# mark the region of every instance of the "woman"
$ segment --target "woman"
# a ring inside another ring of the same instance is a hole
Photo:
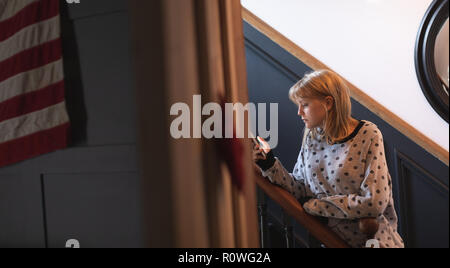
[[[394,208],[391,177],[386,164],[382,134],[376,125],[366,120],[357,120],[351,117],[351,105],[348,86],[338,75],[328,70],[322,70],[308,74],[290,89],[289,95],[291,100],[299,106],[298,112],[306,126],[301,150],[292,174],[288,172],[270,150],[267,142],[258,137],[263,146],[256,145],[253,152],[254,160],[261,169],[263,175],[273,183],[282,186],[299,200],[310,200],[302,205],[309,214],[328,218],[328,226],[353,247],[364,247],[367,237],[359,231],[358,221],[362,218],[376,218],[379,224],[379,229],[375,236],[381,247],[404,247],[404,243],[397,231],[397,216]]]

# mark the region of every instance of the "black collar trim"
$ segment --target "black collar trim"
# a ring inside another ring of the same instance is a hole
[[[341,144],[346,142],[355,137],[361,128],[364,126],[365,122],[364,123],[361,119],[358,125],[355,129],[350,135],[343,139],[336,142],[334,143],[337,144]]]

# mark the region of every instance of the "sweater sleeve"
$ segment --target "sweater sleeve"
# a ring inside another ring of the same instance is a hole
[[[313,197],[311,190],[305,185],[305,177],[302,167],[301,169],[299,159],[295,165],[293,173],[288,172],[279,159],[275,157],[275,161],[273,165],[269,169],[265,170],[261,168],[262,175],[267,178],[272,183],[280,186],[294,196],[302,203],[303,200]]]
[[[304,209],[310,214],[324,217],[328,217],[342,219],[354,219],[370,217],[380,217],[388,205],[391,196],[391,180],[386,163],[383,140],[379,130],[376,135],[372,140],[367,153],[367,159],[365,167],[365,176],[363,181],[357,194],[331,196],[319,199],[313,199],[304,204]]]

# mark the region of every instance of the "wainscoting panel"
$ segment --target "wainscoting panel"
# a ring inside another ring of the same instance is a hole
[[[44,215],[42,207],[41,185],[39,175],[36,176],[32,174],[23,172],[21,173],[9,173],[0,174],[0,248],[45,248],[44,220]]]
[[[415,162],[403,153],[396,151],[395,154],[396,158],[397,174],[399,180],[401,203],[400,211],[403,222],[403,227],[406,231],[406,236],[407,245],[413,245],[416,247],[448,247],[443,238],[448,237],[448,229],[449,219],[448,215],[449,207],[449,197],[448,186],[444,184],[436,177],[422,167],[420,163]]]
[[[115,172],[111,173],[81,173],[43,174],[43,180],[46,209],[46,221],[48,236],[48,248],[60,248],[65,247],[67,240],[76,239],[82,248],[106,248],[110,247],[131,248],[141,247],[141,220],[136,216],[140,214],[140,201],[137,182],[138,175],[134,173],[126,173]]]

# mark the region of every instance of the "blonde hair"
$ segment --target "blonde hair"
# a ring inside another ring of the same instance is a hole
[[[351,127],[351,104],[349,90],[348,86],[339,75],[329,70],[319,70],[307,74],[289,90],[289,97],[293,102],[297,104],[299,103],[298,98],[309,98],[321,100],[323,101],[327,96],[331,96],[334,101],[334,105],[330,110],[326,112],[326,116],[321,133],[317,128],[309,129],[305,128],[304,140],[309,133],[312,133],[312,137],[319,140],[323,137],[325,138],[328,144],[332,145],[340,137],[344,137],[349,134]],[[327,110],[327,106],[323,103],[325,110]]]

